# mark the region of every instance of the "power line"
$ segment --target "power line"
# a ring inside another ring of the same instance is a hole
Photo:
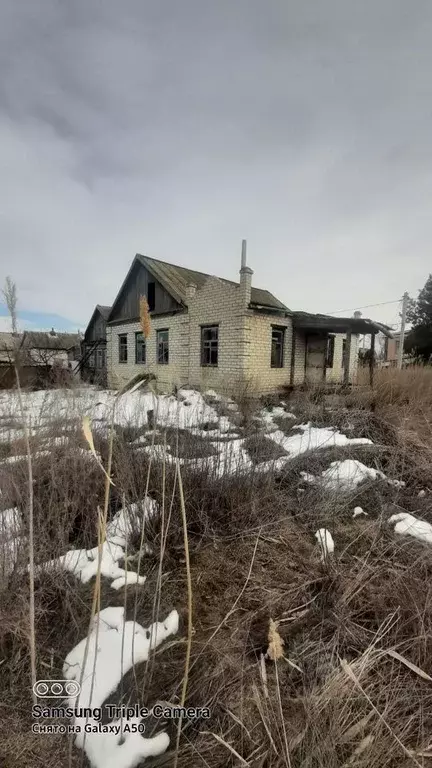
[[[396,300],[378,303],[376,304],[366,305],[359,307],[345,309],[327,313],[333,315],[338,314],[342,312],[346,312],[355,311],[362,309],[369,308],[386,305],[397,303],[399,303],[403,300],[401,298]]]

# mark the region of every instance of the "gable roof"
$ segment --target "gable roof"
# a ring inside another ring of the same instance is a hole
[[[63,333],[54,334],[51,332],[44,332],[24,331],[24,341],[23,345],[28,348],[39,349],[68,350],[81,344],[81,338],[79,334]]]
[[[0,332],[0,362],[10,362],[12,351],[21,345],[22,338],[22,334],[19,333],[15,335],[11,332]]]
[[[97,304],[96,306],[96,310],[98,310],[103,318],[104,320],[108,320],[109,315],[111,311],[112,307],[110,306],[103,305]]]
[[[187,288],[188,284],[194,284],[200,289],[212,275],[176,265],[139,254],[135,257],[161,284],[180,304],[187,305]],[[290,312],[289,309],[272,294],[266,290],[252,287],[251,292],[251,304],[257,306],[261,306]],[[224,278],[218,278],[224,282],[231,285],[237,285],[239,284]]]
[[[97,313],[99,313],[105,322],[107,322],[112,309],[112,307],[104,305],[97,304],[94,309],[91,316],[86,328],[84,332],[84,339],[85,339],[90,328],[94,320]]]

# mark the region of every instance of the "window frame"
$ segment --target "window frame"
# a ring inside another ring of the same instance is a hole
[[[218,368],[219,350],[219,324],[215,323],[215,324],[200,325],[201,334],[200,335],[200,363],[201,367],[212,368]],[[211,338],[207,339],[204,338],[205,333],[210,331],[211,332],[216,331],[216,339]],[[216,362],[212,362],[212,353],[216,352]],[[208,353],[208,361],[205,360],[206,353]]]
[[[104,367],[104,352],[103,348],[98,347],[97,349],[96,347],[96,364],[95,366],[97,370],[102,370]]]
[[[169,328],[165,328],[161,329],[156,329],[156,359],[158,365],[169,365]],[[160,338],[162,334],[167,334],[166,342]],[[166,360],[160,358],[163,358],[165,353],[166,349]],[[162,349],[162,355],[160,354]]]
[[[271,339],[270,362],[270,367],[273,369],[281,369],[285,367],[285,346],[286,326],[271,325]],[[275,343],[278,350],[279,363],[274,363],[274,348]],[[280,341],[278,342],[274,339],[274,334],[280,334]]]
[[[146,341],[144,335],[142,331],[136,331],[135,334],[135,364],[140,365],[146,365]],[[143,355],[144,359],[139,359],[138,352],[138,344],[142,341],[141,349],[143,349],[144,353]]]
[[[128,360],[128,333],[118,333],[118,360],[119,364],[127,364]],[[125,351],[125,356],[123,360],[121,355],[122,350]],[[126,339],[126,344],[121,343]]]

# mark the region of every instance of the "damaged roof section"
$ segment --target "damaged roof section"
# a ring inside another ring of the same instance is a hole
[[[187,306],[187,287],[191,284],[195,285],[198,289],[202,287],[209,278],[214,276],[209,274],[193,270],[148,257],[137,253],[136,257],[140,262],[161,284],[176,300],[179,303]],[[251,292],[251,306],[262,306],[289,312],[288,308],[271,293],[263,289],[252,287]],[[218,278],[223,282],[232,285],[238,285],[238,283],[222,278]]]
[[[383,324],[377,322],[370,319],[357,317],[344,318],[298,311],[292,313],[294,327],[299,329],[332,333],[345,333],[350,332],[354,334],[363,334],[382,333],[387,337],[392,338],[393,334],[391,328]]]

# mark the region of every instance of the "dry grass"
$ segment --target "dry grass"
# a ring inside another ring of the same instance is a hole
[[[185,691],[187,706],[210,706],[211,720],[182,721],[179,748],[175,757],[177,722],[166,723],[173,749],[147,765],[186,768],[223,768],[244,765],[254,768],[344,768],[390,768],[427,765],[432,723],[432,627],[432,549],[412,539],[397,539],[387,524],[387,504],[398,504],[432,523],[431,494],[418,498],[420,488],[432,487],[430,445],[414,426],[419,414],[425,412],[429,389],[418,386],[423,398],[403,403],[395,388],[377,390],[371,396],[359,390],[327,409],[325,401],[296,400],[300,421],[310,417],[317,425],[334,425],[356,436],[371,436],[379,447],[320,452],[295,459],[282,474],[236,476],[217,481],[206,473],[182,472],[183,504],[175,466],[163,466],[132,450],[127,431],[118,430],[113,448],[112,487],[107,510],[110,518],[124,501],[141,499],[146,490],[163,505],[166,530],[155,520],[145,533],[154,553],[143,556],[141,569],[148,577],[144,585],[118,594],[102,579],[100,605],[126,605],[127,618],[135,617],[145,627],[153,619],[157,594],[157,612],[161,617],[175,606],[182,617],[179,635],[161,647],[149,665],[139,665],[127,675],[112,700],[150,705],[160,700],[178,703]],[[67,740],[31,735],[28,580],[16,570],[1,595],[0,646],[0,766],[7,768],[67,768]],[[103,507],[106,479],[97,464],[77,451],[85,442],[79,425],[69,447],[61,446],[35,464],[35,562],[56,556],[74,546],[95,546],[99,507]],[[35,581],[35,608],[38,676],[60,678],[64,656],[86,634],[93,597],[93,585],[83,585],[68,574],[44,574]],[[365,485],[347,494],[330,496],[311,486],[299,492],[299,470],[319,473],[332,459],[352,455],[408,483],[402,491],[382,483]],[[13,465],[0,469],[1,506],[26,508],[25,466]],[[320,527],[329,528],[335,542],[335,555],[322,564],[314,533]],[[196,455],[197,443],[179,435],[181,455]],[[106,440],[95,437],[95,448],[106,466],[108,450]],[[248,440],[261,459],[267,449],[256,434]],[[193,627],[188,636],[188,596],[193,602]],[[369,517],[352,519],[352,510],[360,504]],[[81,755],[74,750],[72,765],[80,765]],[[174,447],[174,434],[169,430],[164,438]],[[185,560],[185,539],[188,545],[188,569]],[[138,530],[131,551],[142,536]],[[246,411],[246,425],[254,414]]]

